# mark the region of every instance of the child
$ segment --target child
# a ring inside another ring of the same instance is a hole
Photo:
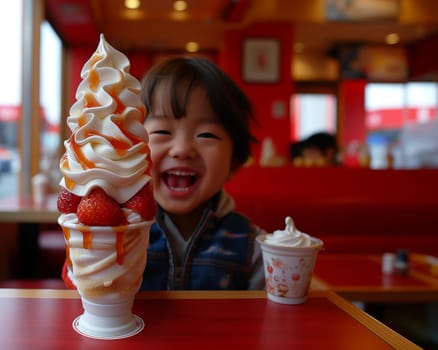
[[[202,290],[261,289],[265,286],[260,248],[254,238],[261,231],[245,217],[233,211],[235,207],[233,199],[221,188],[245,162],[250,156],[251,141],[255,141],[249,130],[249,123],[253,117],[251,105],[247,98],[232,80],[212,62],[205,58],[190,58],[178,57],[169,59],[151,69],[144,78],[142,84],[142,97],[148,111],[145,126],[148,132],[153,167],[152,172],[154,195],[158,205],[157,219],[151,229],[146,269],[144,273],[142,289],[191,289]]]

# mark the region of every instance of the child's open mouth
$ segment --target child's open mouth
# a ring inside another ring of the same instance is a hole
[[[162,177],[165,183],[172,191],[181,192],[189,190],[191,186],[195,184],[197,178],[197,174],[195,172],[185,171],[181,171],[174,170],[163,173]]]

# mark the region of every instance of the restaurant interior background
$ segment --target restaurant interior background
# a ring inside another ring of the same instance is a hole
[[[177,11],[173,7],[179,1],[167,0],[140,0],[139,8],[129,9],[137,1],[111,0],[18,0],[0,2],[0,45],[5,48],[0,58],[1,81],[0,88],[0,198],[32,196],[31,179],[36,173],[45,172],[50,176],[53,192],[57,193],[60,176],[58,167],[63,141],[68,135],[65,121],[80,78],[81,67],[95,49],[101,32],[112,45],[126,53],[131,61],[131,71],[138,79],[155,63],[172,54],[205,55],[219,64],[242,88],[253,102],[258,121],[253,130],[260,142],[254,146],[254,157],[226,188],[236,199],[237,209],[258,220],[257,224],[270,231],[281,226],[285,215],[292,215],[301,229],[324,239],[327,252],[362,252],[380,253],[400,247],[407,247],[418,253],[436,254],[438,242],[435,219],[438,202],[436,175],[438,163],[438,84],[438,0],[187,0],[187,10]],[[289,152],[290,144],[318,131],[335,132],[340,149],[341,167],[327,167],[293,164]],[[0,278],[10,276],[11,247],[16,243],[17,223],[1,222]],[[437,304],[426,307],[425,316],[415,327],[423,327],[436,346]],[[64,254],[62,236],[56,231],[57,250]],[[48,267],[57,268],[51,255],[47,255]]]
[[[51,172],[53,181],[60,177],[56,164],[66,133],[64,121],[73,100],[82,64],[95,48],[99,33],[103,32],[110,43],[125,52],[131,60],[132,72],[139,79],[152,64],[171,54],[202,54],[214,60],[238,82],[253,101],[259,122],[254,131],[260,142],[254,149],[253,166],[287,166],[291,164],[289,144],[318,131],[336,133],[342,166],[404,169],[433,168],[437,167],[437,106],[438,94],[436,81],[438,28],[438,4],[433,0],[338,0],[291,1],[287,0],[239,0],[189,1],[185,11],[174,11],[172,0],[162,1],[142,0],[136,10],[125,7],[124,1],[80,0],[22,0],[1,3],[1,43],[8,53],[0,58],[4,82],[0,99],[0,198],[19,194],[30,195],[31,176],[41,171]]]

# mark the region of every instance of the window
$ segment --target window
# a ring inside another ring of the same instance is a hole
[[[438,130],[437,108],[438,102],[438,87],[436,82],[410,82],[408,83],[371,83],[367,84],[365,91],[365,101],[367,142],[371,155],[371,168],[385,168],[389,166],[400,168],[438,167],[438,144],[437,140]]]
[[[59,130],[61,112],[62,46],[61,41],[48,23],[41,21],[37,14],[42,11],[35,11],[35,6],[42,6],[37,2],[9,1],[0,1],[0,46],[8,48],[0,57],[0,71],[3,82],[0,86],[0,198],[17,196],[22,194],[29,195],[28,186],[32,172],[37,168],[41,171],[58,171],[58,166],[49,163],[55,157],[59,160],[57,153],[60,141]],[[33,82],[36,76],[45,77],[38,80],[40,101],[35,106],[31,105],[29,96],[35,93]],[[41,30],[39,35],[32,33],[36,36],[29,39],[29,30],[32,26],[31,21],[41,25]],[[40,52],[39,67],[34,66],[35,58],[34,54]],[[57,173],[52,175],[52,183],[57,185],[60,177]],[[30,164],[34,163],[38,165],[32,168]],[[34,129],[34,120],[38,128]],[[23,17],[26,19],[23,27]],[[27,67],[33,67],[30,72]],[[36,44],[40,46],[35,49]]]
[[[40,80],[41,129],[40,148],[41,159],[40,160],[40,169],[48,175],[51,183],[55,189],[59,182],[60,176],[58,164],[59,162],[60,128],[62,95],[61,81],[62,75],[62,45],[61,41],[48,22],[42,22],[41,28],[40,76],[45,78]]]
[[[337,127],[336,94],[329,92],[322,92],[304,91],[291,96],[290,140],[289,154],[293,164],[296,166],[319,166],[334,165],[339,163],[336,131]]]
[[[292,113],[290,138],[292,142],[304,139],[317,132],[325,131],[331,133],[336,133],[336,97],[332,94],[308,93],[301,93],[293,95],[291,101],[292,104],[291,109]]]
[[[22,1],[0,1],[0,46],[5,48],[0,56],[0,73],[2,77],[2,82],[0,85],[0,198],[9,196],[16,195],[18,191],[18,185],[17,174],[20,168],[20,158],[18,152],[18,130],[17,126],[21,113],[21,90],[22,72],[21,68],[22,46]]]

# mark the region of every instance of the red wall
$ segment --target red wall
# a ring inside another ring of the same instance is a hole
[[[436,36],[423,40],[411,46],[410,51],[410,61],[409,63],[411,76],[415,78],[432,74],[436,76],[438,72],[438,34]]]
[[[366,115],[365,108],[365,87],[367,82],[364,80],[343,80],[339,82],[338,98],[339,114],[339,123],[338,138],[341,149],[345,149],[353,142],[364,144],[366,140],[366,128],[365,119]],[[356,166],[353,164],[347,164],[349,165]]]
[[[152,60],[151,55],[145,52],[128,52],[126,53],[131,63],[131,69],[130,71],[133,76],[140,80],[141,80],[144,75],[149,68],[150,68],[152,64]]]
[[[293,34],[293,26],[288,23],[258,23],[242,30],[235,30],[227,32],[224,39],[224,45],[220,53],[218,62],[225,71],[241,86],[252,102],[256,116],[258,121],[258,125],[254,127],[253,132],[260,142],[260,144],[254,146],[254,155],[257,162],[260,154],[260,145],[264,138],[268,136],[272,138],[276,146],[277,154],[287,156],[289,143],[289,133],[290,97],[293,92],[293,82],[291,76],[292,48]],[[280,79],[278,83],[248,83],[243,81],[242,76],[242,47],[243,41],[247,38],[277,38],[280,42]],[[285,109],[283,117],[274,117],[272,111],[273,103],[282,103]]]

